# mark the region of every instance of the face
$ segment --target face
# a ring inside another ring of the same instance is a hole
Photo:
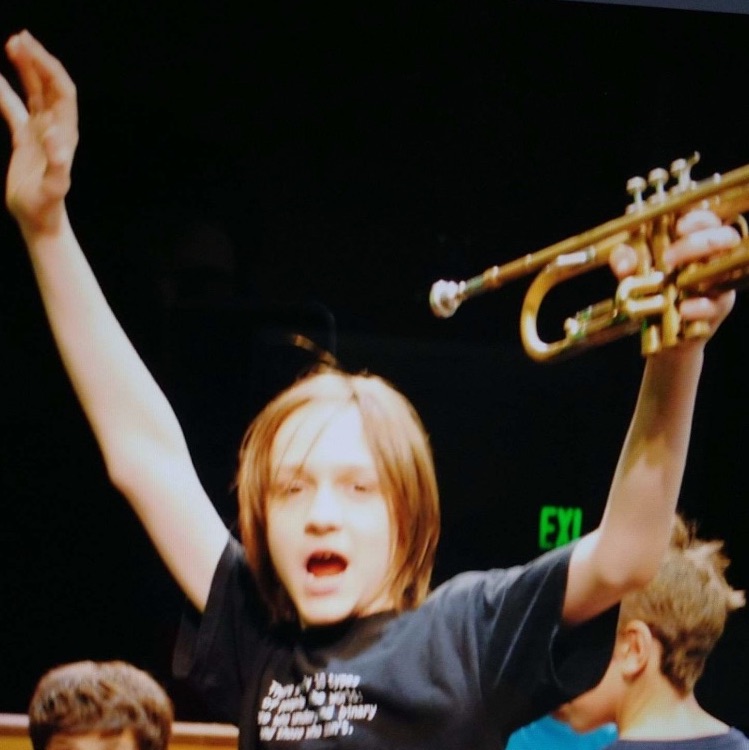
[[[138,750],[136,739],[132,732],[128,730],[119,734],[113,735],[107,735],[96,732],[72,735],[60,734],[53,735],[47,745],[47,750]]]
[[[394,599],[388,583],[388,575],[392,558],[394,532],[388,503],[383,493],[373,457],[365,438],[360,412],[354,405],[312,403],[298,410],[283,423],[275,438],[271,454],[272,479],[267,505],[267,531],[269,552],[276,572],[295,606],[302,626],[331,624],[353,616],[363,616],[393,608]]]

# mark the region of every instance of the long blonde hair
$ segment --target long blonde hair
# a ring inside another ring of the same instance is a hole
[[[426,431],[413,405],[389,383],[380,377],[366,374],[349,374],[329,367],[307,375],[279,394],[263,409],[248,428],[241,445],[236,482],[238,493],[240,530],[248,561],[273,621],[290,621],[296,618],[295,608],[275,573],[267,542],[267,499],[272,478],[271,454],[275,437],[280,427],[293,413],[311,403],[339,403],[343,406],[354,405],[360,412],[366,440],[373,456],[395,529],[393,560],[389,586],[399,610],[414,608],[422,602],[428,593],[440,527],[438,491],[432,455]]]

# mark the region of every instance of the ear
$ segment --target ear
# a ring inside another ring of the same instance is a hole
[[[617,651],[620,671],[625,680],[631,681],[637,678],[644,672],[652,658],[656,656],[655,641],[649,628],[643,621],[637,620],[628,621],[618,634]]]

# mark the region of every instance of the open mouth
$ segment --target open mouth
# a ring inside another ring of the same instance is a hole
[[[324,577],[333,576],[344,572],[347,567],[347,561],[341,556],[335,553],[329,552],[313,553],[307,560],[307,571],[315,577]]]

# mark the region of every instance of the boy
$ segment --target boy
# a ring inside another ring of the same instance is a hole
[[[64,205],[78,133],[75,87],[63,67],[26,31],[9,39],[6,49],[25,89],[26,103],[0,78],[0,107],[14,137],[5,198],[21,229],[60,353],[102,452],[111,479],[131,504],[196,611],[179,644],[175,671],[190,678],[223,717],[240,725],[240,747],[329,746],[367,748],[500,748],[513,730],[596,684],[609,660],[615,603],[654,576],[666,547],[683,471],[705,339],[692,341],[648,359],[637,408],[617,467],[600,528],[573,545],[517,569],[462,575],[426,597],[439,528],[436,483],[426,432],[410,403],[381,378],[324,371],[300,381],[271,402],[252,423],[243,443],[237,480],[243,546],[232,539],[200,484],[175,414],[112,314],[74,236]],[[739,235],[705,210],[679,219],[667,262],[677,267],[735,246]],[[733,292],[715,299],[691,298],[679,306],[684,319],[706,321],[713,332],[733,307]],[[635,272],[634,250],[622,247],[611,260],[619,277]]]
[[[104,662],[82,661],[56,667],[45,674],[37,684],[29,706],[29,732],[34,750],[166,750],[171,732],[173,713],[171,701],[163,689],[150,675],[128,663],[117,661]]]
[[[703,672],[706,660],[723,632],[728,614],[745,604],[744,594],[731,588],[723,574],[730,561],[721,553],[722,542],[699,540],[681,519],[677,519],[672,545],[655,579],[646,588],[626,595],[621,604],[618,632],[612,659],[604,679],[597,687],[560,709],[561,716],[578,730],[585,731],[605,721],[617,721],[620,740],[610,747],[620,750],[675,750],[679,748],[698,750],[749,750],[749,738],[706,712],[697,702],[693,688]]]

